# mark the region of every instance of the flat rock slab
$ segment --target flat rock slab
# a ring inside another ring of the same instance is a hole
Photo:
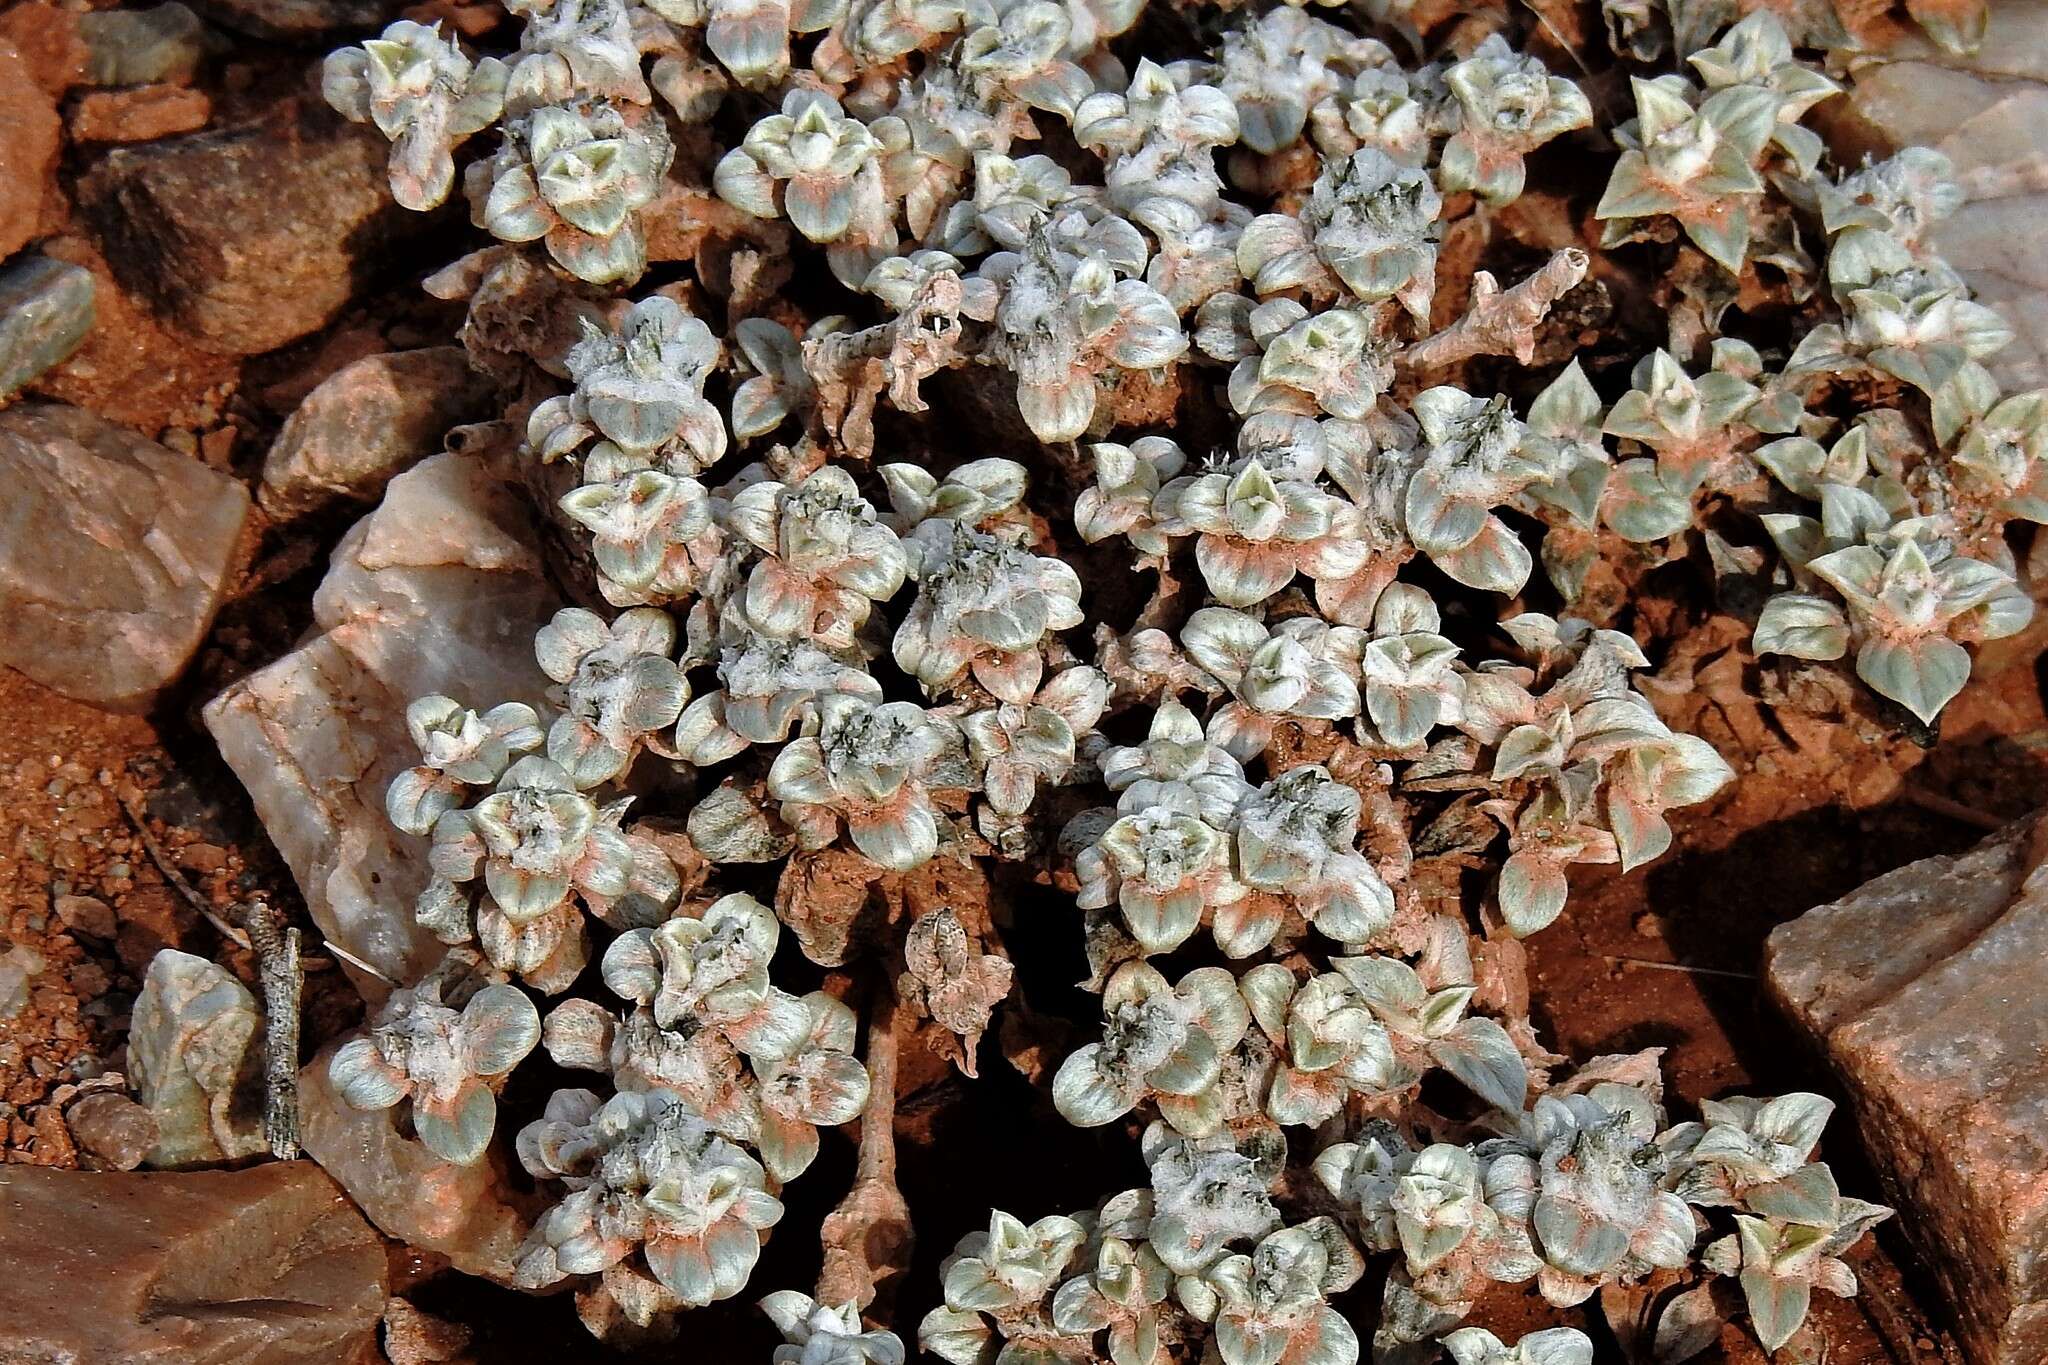
[[[258,815],[291,868],[313,918],[327,938],[395,980],[414,981],[445,949],[413,919],[412,904],[426,880],[425,841],[397,832],[386,819],[384,797],[391,778],[418,759],[404,722],[405,707],[418,696],[441,692],[467,704],[541,703],[549,683],[534,661],[531,639],[561,605],[537,553],[542,537],[526,505],[497,475],[474,459],[443,453],[392,479],[382,503],[343,537],[313,604],[318,633],[293,652],[225,690],[204,708],[205,723],[252,797]]]
[[[0,415],[0,662],[65,695],[115,710],[144,710],[190,661],[219,605],[251,500],[239,481],[84,411],[56,404],[30,403],[0,411]]]
[[[11,1272],[0,1277],[0,1363],[62,1362],[66,1365],[182,1365],[213,1361],[252,1365],[354,1365],[377,1360],[376,1332],[388,1290],[384,1244],[331,1180],[311,1162],[298,1160],[225,1173],[92,1173],[13,1165],[0,1168],[0,1260]]]
[[[205,348],[238,356],[272,350],[326,326],[393,256],[390,247],[429,221],[396,206],[387,187],[388,143],[373,128],[356,126],[308,102],[255,126],[198,133],[115,150],[101,159],[79,183],[79,201],[122,285],[143,295]]]
[[[1842,900],[1816,908],[1772,933],[1765,952],[1768,986],[1779,1005],[1817,1045],[1845,1084],[1873,1161],[1907,1215],[1902,1221],[1941,1281],[1973,1359],[1981,1365],[2039,1365],[2048,1355],[2048,1002],[2042,980],[2048,949],[2048,821],[2038,816],[2009,827],[1964,855],[1926,859],[1878,878]]]
[[[2008,392],[2048,385],[2048,237],[2039,228],[2048,212],[2048,7],[2035,0],[1994,0],[1988,36],[1977,54],[1959,58],[1919,42],[1858,65],[1848,101],[1861,122],[1892,146],[1931,145],[1950,157],[1967,199],[1963,207],[1935,230],[1934,244],[1983,301],[1998,309],[2018,332],[2012,347],[1986,363]]]

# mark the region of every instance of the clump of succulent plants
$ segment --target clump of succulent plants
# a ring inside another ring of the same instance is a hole
[[[1970,645],[2017,632],[2032,615],[2007,523],[2047,520],[2048,399],[2002,392],[1990,363],[2012,333],[1939,256],[1930,227],[1961,202],[1951,166],[1931,152],[1838,168],[1808,121],[1849,38],[1803,9],[1604,0],[1612,62],[1585,52],[1585,90],[1536,56],[1562,41],[1521,12],[1444,18],[1400,0],[1202,17],[1175,1],[920,0],[516,0],[518,47],[482,56],[411,20],[328,59],[329,102],[391,137],[393,193],[421,209],[450,193],[458,148],[497,129],[463,176],[475,225],[496,240],[434,280],[471,310],[462,340],[507,400],[480,456],[539,499],[565,607],[533,641],[545,688],[526,702],[425,695],[406,714],[419,757],[388,788],[388,815],[424,862],[418,921],[450,950],[333,1053],[328,1078],[351,1104],[387,1109],[439,1160],[485,1160],[506,1075],[533,1048],[595,1080],[518,1117],[517,1158],[552,1201],[515,1258],[523,1288],[571,1286],[593,1331],[673,1332],[678,1313],[743,1292],[788,1182],[851,1166],[854,1183],[823,1228],[819,1282],[759,1300],[795,1365],[899,1365],[906,1348],[885,1317],[913,1221],[894,1183],[900,1057],[924,1047],[974,1081],[984,1043],[1041,1086],[1064,1122],[1137,1139],[1148,1178],[1030,1222],[999,1211],[955,1247],[917,1344],[946,1361],[1355,1365],[1365,1347],[1344,1295],[1385,1258],[1375,1357],[1493,1365],[1589,1365],[1589,1339],[1560,1326],[1507,1343],[1470,1317],[1489,1286],[1531,1284],[1553,1305],[1732,1275],[1767,1348],[1794,1340],[1813,1289],[1854,1291],[1843,1253],[1887,1210],[1843,1196],[1813,1151],[1829,1109],[1812,1095],[1707,1102],[1697,1123],[1668,1124],[1653,1054],[1558,1070],[1501,974],[1504,946],[1564,913],[1578,863],[1646,864],[1677,842],[1671,814],[1714,798],[1736,768],[1676,721],[1685,653],[1649,602],[1682,577],[1746,624],[1765,671],[1845,664],[1930,727],[1970,676]],[[1004,947],[1066,926],[1083,951],[1102,1021],[1048,1055],[1044,1020],[1008,1001],[1044,958]],[[1598,201],[1545,175],[1572,157],[1612,162]],[[1626,77],[1635,115],[1618,125],[1587,96]]]

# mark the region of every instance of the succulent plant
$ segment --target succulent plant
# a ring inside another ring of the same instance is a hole
[[[1511,1347],[1485,1328],[1460,1328],[1442,1339],[1455,1365],[1593,1365],[1593,1342],[1582,1331],[1569,1327],[1550,1328],[1529,1332]]]
[[[1106,153],[1105,180],[1111,205],[1128,211],[1155,197],[1177,200],[1203,213],[1213,212],[1220,202],[1222,185],[1213,154],[1216,149],[1236,143],[1239,133],[1237,106],[1224,92],[1210,85],[1184,82],[1177,73],[1141,57],[1125,94],[1105,91],[1088,95],[1073,112],[1074,135],[1080,145]]]
[[[1249,1025],[1250,1015],[1229,972],[1219,968],[1195,969],[1171,986],[1162,974],[1145,964],[1133,962],[1117,970],[1102,994],[1105,1020],[1103,1041],[1083,1046],[1062,1063],[1053,1083],[1053,1100],[1063,1116],[1080,1127],[1098,1126],[1115,1121],[1148,1098],[1156,1098],[1161,1114],[1180,1132],[1198,1137],[1215,1130],[1221,1119],[1220,1098],[1214,1088],[1226,1052],[1235,1047]]]
[[[754,630],[771,637],[806,639],[829,651],[852,648],[875,603],[892,598],[904,582],[909,562],[901,543],[843,469],[826,465],[793,486],[768,479],[751,485],[732,499],[722,519],[734,536],[761,552],[749,572],[739,607]]]
[[[564,608],[536,635],[535,648],[543,672],[561,686],[564,710],[548,730],[547,756],[562,767],[578,787],[588,788],[621,775],[647,736],[673,725],[688,698],[688,684],[671,656],[677,640],[674,623],[667,613],[653,607],[632,607],[608,624],[587,609]]]
[[[571,395],[539,404],[528,423],[528,442],[546,460],[558,458],[597,438],[588,462],[608,466],[591,472],[614,478],[644,467],[681,477],[696,474],[722,457],[728,445],[723,419],[702,394],[706,376],[719,363],[721,348],[706,325],[667,296],[656,294],[624,311],[615,329],[586,326],[583,339],[568,352],[566,366],[577,387]]]
[[[782,1205],[766,1189],[763,1168],[738,1147],[715,1134],[675,1094],[660,1090],[622,1092],[602,1102],[588,1090],[559,1090],[549,1099],[545,1116],[519,1132],[519,1161],[535,1179],[560,1183],[568,1192],[538,1219],[515,1257],[515,1282],[532,1289],[606,1270],[638,1252],[656,1281],[687,1304],[702,1305],[740,1293],[759,1256],[763,1233],[781,1219]]]
[[[706,47],[735,80],[750,88],[766,85],[786,74],[790,63],[791,34],[807,34],[829,29],[847,13],[846,0],[649,0],[648,10],[684,28],[704,28]]]
[[[760,219],[784,215],[809,240],[825,245],[850,237],[893,239],[875,139],[862,122],[847,115],[836,100],[821,91],[799,89],[785,96],[780,112],[763,118],[750,129],[741,145],[725,155],[716,169],[715,183],[721,198]]]
[[[1178,359],[1188,348],[1174,304],[1139,278],[1121,278],[1101,254],[1081,258],[1060,250],[1050,239],[1049,223],[1035,232],[1020,252],[997,253],[982,264],[980,275],[1001,287],[990,354],[1017,372],[1017,401],[1026,424],[1041,442],[1074,441],[1090,429],[1098,404],[1098,377],[1104,370],[1159,371]]]
[[[393,825],[409,834],[427,836],[441,815],[461,805],[475,787],[489,786],[501,778],[515,756],[540,747],[545,737],[533,708],[521,703],[504,703],[480,714],[443,695],[428,695],[407,705],[406,726],[424,761],[398,775],[387,790],[386,811]]]
[[[405,208],[424,211],[443,203],[454,183],[453,147],[496,121],[504,108],[508,68],[495,57],[473,63],[435,26],[398,19],[377,38],[336,50],[326,58],[322,72],[322,93],[329,104],[353,122],[371,122],[393,143],[389,176],[393,197]]]
[[[1326,722],[1359,715],[1362,705],[1359,682],[1365,634],[1353,627],[1332,626],[1315,617],[1292,617],[1270,629],[1247,614],[1222,607],[1203,607],[1191,615],[1181,635],[1189,657],[1229,689],[1236,700],[1220,710],[1210,727],[1212,737],[1241,762],[1250,758],[1267,743],[1277,717]]]
[[[906,1359],[905,1346],[893,1332],[867,1328],[862,1323],[858,1307],[850,1301],[833,1308],[795,1290],[781,1290],[765,1296],[758,1304],[785,1337],[785,1344],[777,1347],[772,1357],[773,1365],[902,1365]]]
[[[1701,1260],[1711,1270],[1738,1278],[1755,1330],[1766,1349],[1774,1351],[1785,1345],[1804,1322],[1815,1287],[1845,1298],[1857,1291],[1856,1276],[1839,1255],[1892,1213],[1889,1208],[1841,1196],[1829,1168],[1816,1163],[1750,1193],[1744,1203],[1751,1212],[1736,1215],[1737,1232],[1706,1247]]]
[[[1418,1077],[1398,1061],[1391,1037],[1346,975],[1328,971],[1302,981],[1279,963],[1265,963],[1248,970],[1242,981],[1243,995],[1258,1026],[1281,1054],[1265,1102],[1265,1113],[1282,1125],[1318,1125],[1335,1115],[1353,1095],[1377,1095],[1402,1090]]]
[[[1329,1295],[1349,1287],[1362,1275],[1365,1263],[1331,1219],[1321,1218],[1267,1234],[1250,1253],[1233,1254],[1207,1270],[1197,1290],[1182,1290],[1183,1303],[1194,1297],[1196,1316],[1215,1321],[1215,1347],[1226,1365],[1256,1365],[1284,1360],[1309,1365],[1356,1365],[1360,1342],[1347,1320],[1325,1301]]]
[[[594,284],[631,283],[646,267],[645,237],[638,213],[655,198],[674,152],[658,117],[629,106],[624,110],[601,100],[569,106],[541,106],[508,123],[504,145],[493,159],[472,163],[466,185],[476,223],[507,243],[542,241],[553,259],[577,278]]]
[[[842,825],[861,854],[885,869],[903,871],[928,861],[938,850],[940,827],[927,783],[949,743],[948,724],[912,703],[892,702],[878,705],[840,692],[817,698],[817,733],[792,740],[777,756],[768,776],[768,793],[781,804],[782,814],[806,847],[819,848],[834,842]]]
[[[542,1022],[526,993],[510,985],[464,983],[457,949],[444,969],[413,987],[396,989],[374,1016],[366,1036],[351,1038],[335,1050],[327,1063],[331,1084],[347,1103],[360,1110],[383,1110],[410,1098],[412,1126],[420,1142],[437,1156],[461,1166],[480,1160],[495,1130],[497,1107],[493,1085],[516,1066],[540,1040]],[[442,1001],[450,987],[467,996],[458,1008]]]
[[[1034,1327],[1043,1336],[1061,1335],[1051,1322],[1046,1301],[1075,1262],[1088,1236],[1084,1225],[1072,1218],[1052,1214],[1029,1225],[1000,1210],[992,1211],[987,1231],[966,1234],[942,1264],[944,1304],[928,1313],[919,1328],[919,1347],[956,1365],[970,1365],[993,1352],[992,1339],[999,1329],[1004,1337],[1028,1339]]]
[[[895,632],[892,649],[895,662],[930,694],[959,689],[969,678],[1003,702],[1025,703],[1038,691],[1045,674],[1044,646],[1049,633],[1070,628],[1081,621],[1079,576],[1063,560],[1035,554],[963,522],[937,519],[924,523],[913,536],[916,547],[910,574],[919,584],[916,599]]]
[[[1550,75],[1539,60],[1512,52],[1501,34],[1492,34],[1465,59],[1447,68],[1443,79],[1455,98],[1459,116],[1456,129],[1444,147],[1437,179],[1446,192],[1470,190],[1489,203],[1504,204],[1520,196],[1526,180],[1525,154],[1562,134],[1591,123],[1591,104],[1572,81]]]

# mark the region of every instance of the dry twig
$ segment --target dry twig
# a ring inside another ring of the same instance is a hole
[[[1511,355],[1524,365],[1533,361],[1537,329],[1554,303],[1585,279],[1589,262],[1588,254],[1577,248],[1562,248],[1543,267],[1504,293],[1491,273],[1479,270],[1474,276],[1471,300],[1466,314],[1445,329],[1405,349],[1396,360],[1413,371],[1424,371],[1454,364],[1480,354]]]
[[[914,1024],[914,1013],[885,983],[877,993],[870,1015],[866,1064],[870,1079],[869,1099],[862,1115],[855,1181],[846,1197],[825,1221],[821,1230],[824,1253],[815,1299],[823,1304],[853,1302],[865,1309],[874,1302],[884,1280],[892,1278],[908,1267],[914,1239],[908,1207],[896,1183],[895,1119],[898,1057],[904,1036]]]

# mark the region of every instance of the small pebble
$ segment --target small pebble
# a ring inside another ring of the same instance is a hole
[[[114,911],[104,902],[95,897],[67,894],[56,897],[54,908],[59,919],[68,930],[93,938],[110,940],[115,937],[118,928]]]
[[[149,1110],[126,1096],[109,1091],[103,1091],[79,1098],[66,1112],[64,1117],[74,1139],[81,1148],[121,1170],[135,1170],[158,1138],[157,1124]]]

